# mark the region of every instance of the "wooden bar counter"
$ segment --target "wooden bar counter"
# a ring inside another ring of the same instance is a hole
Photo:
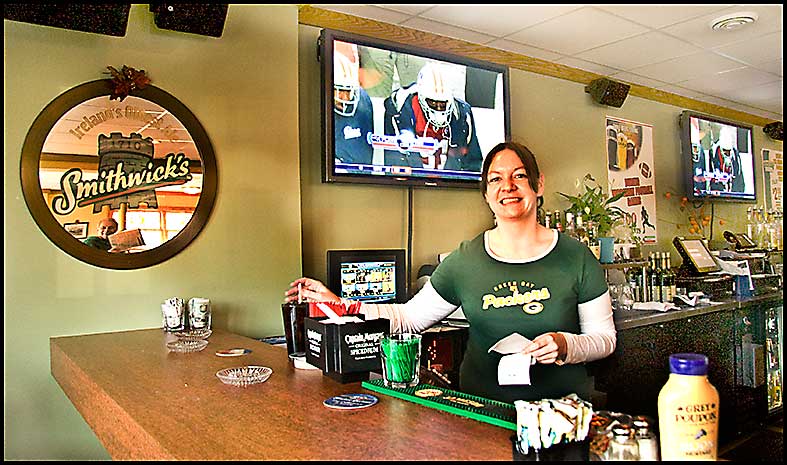
[[[366,390],[357,383],[341,384],[323,375],[321,371],[295,369],[290,362],[285,349],[221,330],[214,330],[207,347],[201,352],[182,354],[168,352],[165,342],[175,339],[160,329],[50,338],[51,373],[114,460],[512,460],[511,437],[513,431]],[[274,372],[266,382],[244,388],[225,385],[214,374],[221,369],[245,365],[261,365],[271,367]],[[336,394],[369,392],[379,398],[377,405],[361,410],[338,410],[326,408],[322,401]],[[238,357],[217,357],[215,351],[237,347],[250,348],[252,353]]]

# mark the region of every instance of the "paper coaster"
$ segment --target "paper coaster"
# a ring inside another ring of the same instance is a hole
[[[335,396],[325,400],[323,404],[327,407],[335,409],[359,409],[369,407],[375,405],[378,401],[378,397],[368,394],[342,394],[344,395]]]
[[[219,350],[214,354],[221,357],[232,357],[244,355],[252,352],[251,349],[243,348],[232,348],[234,349]]]

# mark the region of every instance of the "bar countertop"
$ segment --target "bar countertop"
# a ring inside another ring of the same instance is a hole
[[[688,318],[714,312],[738,309],[750,305],[779,302],[783,302],[783,290],[743,298],[728,297],[721,299],[715,299],[712,304],[701,304],[694,307],[683,305],[678,309],[662,312],[654,310],[615,310],[613,315],[617,331],[631,329],[647,325],[664,323],[679,319]]]
[[[285,349],[221,330],[214,330],[207,347],[201,352],[182,354],[168,352],[166,342],[175,338],[158,329],[50,338],[51,368],[53,376],[114,460],[512,460],[510,430],[366,390],[357,383],[341,384],[323,375],[321,371],[295,369],[290,362]],[[261,365],[271,367],[274,372],[266,382],[244,388],[225,385],[214,374],[221,369],[246,365]],[[322,401],[336,394],[370,392],[379,398],[377,405],[361,410],[336,410],[325,407]],[[249,355],[230,358],[215,356],[216,350],[243,347],[253,350]]]

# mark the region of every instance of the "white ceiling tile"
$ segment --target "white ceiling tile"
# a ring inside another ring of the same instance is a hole
[[[421,14],[421,17],[432,19],[444,23],[488,34],[497,37],[503,37],[527,27],[577,9],[582,5],[486,5],[479,9],[476,5],[458,4],[460,5],[439,5]]]
[[[778,4],[733,5],[727,4],[603,4],[599,5],[563,4],[472,5],[462,4],[392,4],[366,5],[341,4],[314,6],[387,23],[395,24],[552,62],[601,75],[728,107],[746,105],[750,113],[781,119],[782,95],[775,90],[782,85],[783,67],[782,6]],[[708,23],[723,14],[750,10],[760,16],[757,22],[734,31],[713,31]]]
[[[654,88],[665,85],[667,83],[632,73],[624,71],[610,75],[611,78],[615,80],[620,81],[631,84],[636,84],[652,88]]]
[[[771,105],[783,101],[783,80],[777,81],[757,86],[737,88],[728,92],[728,95],[731,100],[743,102],[756,107],[761,107],[764,105]]]
[[[637,74],[647,76],[664,82],[673,83],[684,81],[705,75],[718,73],[746,66],[738,62],[708,51],[703,51],[698,53],[687,55],[640,67],[633,68],[630,71]]]
[[[761,70],[775,74],[779,76],[783,76],[783,60],[779,59],[774,61],[763,63],[758,64],[754,67]]]
[[[514,42],[504,39],[498,39],[484,45],[486,45],[490,47],[540,59],[554,62],[555,61],[562,57],[562,55],[534,47],[532,47]]]
[[[718,53],[751,65],[759,63],[767,62],[783,58],[782,41],[783,37],[781,32],[775,32],[766,35],[714,48],[713,51]]]
[[[652,32],[623,40],[577,54],[576,57],[587,60],[612,66],[622,70],[627,70],[698,52],[699,48],[692,45],[658,32]]]
[[[436,34],[478,44],[485,44],[491,42],[495,37],[469,30],[418,17],[413,17],[401,23],[402,26]],[[424,46],[429,47],[429,44],[423,44]]]
[[[740,5],[706,15],[673,26],[665,27],[662,31],[702,47],[709,48],[740,41],[782,30],[782,5]],[[710,26],[710,22],[720,16],[738,12],[755,12],[760,18],[754,23],[748,24],[733,30],[713,30]]]
[[[703,15],[719,11],[731,5],[679,5],[681,8],[673,8],[655,4],[625,5],[600,5],[598,8],[646,26],[657,29]]]
[[[373,6],[396,11],[402,13],[415,16],[424,12],[435,6],[435,5],[401,4],[377,4]]]
[[[772,82],[779,80],[778,77],[766,72],[750,67],[747,67],[712,75],[705,76],[681,82],[680,86],[706,93],[716,95],[723,97],[733,90],[746,87],[751,87]]]
[[[391,24],[398,24],[406,20],[411,17],[410,15],[370,5],[339,4],[337,5],[329,4],[327,5],[312,5],[315,7],[323,9],[335,11],[351,15],[375,20]]]
[[[574,68],[583,70],[606,76],[620,72],[621,70],[595,63],[571,57],[565,57],[554,61],[557,63]]]
[[[573,55],[579,52],[646,32],[647,28],[592,7],[584,7],[525,29],[506,37],[511,40],[549,50],[566,55]]]

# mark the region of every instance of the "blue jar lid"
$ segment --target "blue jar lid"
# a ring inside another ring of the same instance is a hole
[[[706,375],[708,367],[708,357],[702,354],[692,353],[680,353],[670,355],[669,360],[670,370],[672,373],[684,375]]]

